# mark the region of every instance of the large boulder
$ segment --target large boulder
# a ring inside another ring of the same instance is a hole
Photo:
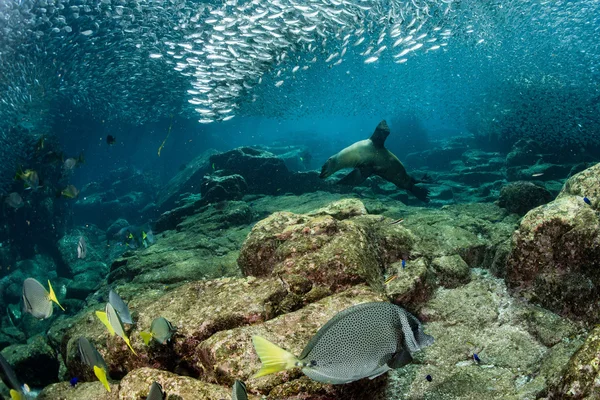
[[[498,206],[505,208],[510,212],[521,215],[525,215],[530,210],[536,207],[547,203],[551,201],[553,197],[551,193],[542,186],[531,182],[520,181],[516,182],[510,183],[502,187],[498,201]]]
[[[244,177],[248,185],[248,188],[251,193],[272,194],[277,194],[282,188],[287,186],[286,180],[291,174],[287,168],[283,160],[268,151],[249,147],[242,147],[223,153],[215,154],[210,157],[210,162],[215,170],[222,170],[227,174],[238,174]]]
[[[600,398],[600,389],[597,383],[600,378],[598,366],[600,365],[600,327],[596,327],[589,335],[582,346],[574,355],[570,360],[565,372],[560,381],[555,384],[550,393],[550,398],[558,400],[595,399]]]
[[[190,162],[176,175],[169,182],[159,193],[157,199],[157,208],[162,212],[172,209],[184,193],[200,193],[201,185],[205,175],[211,171],[211,165],[209,159],[212,155],[217,154],[216,150],[211,149],[205,151]]]
[[[557,199],[550,203],[531,210],[522,220],[512,239],[512,249],[507,262],[506,276],[510,286],[521,294],[560,314],[594,323],[600,321],[596,308],[599,295],[600,276],[597,272],[600,267],[600,227],[597,217],[598,200],[600,196],[600,182],[597,177],[600,172],[600,163],[568,179]],[[584,201],[584,195],[589,198],[590,205]]]
[[[415,238],[402,226],[383,223],[381,217],[366,215],[366,210],[360,200],[346,199],[306,215],[301,215],[288,212],[279,212],[256,224],[246,240],[240,252],[238,262],[245,276],[280,276],[308,280],[312,285],[322,287],[335,292],[363,282],[373,284],[381,282],[383,270],[394,261],[410,257]]]
[[[59,370],[59,362],[54,351],[48,344],[46,340],[43,336],[39,335],[30,339],[27,344],[9,346],[2,350],[2,354],[13,368],[20,381],[24,382],[33,387],[41,387],[57,381]]]
[[[234,175],[218,176],[205,176],[200,190],[202,199],[205,204],[214,203],[226,200],[241,200],[248,188],[248,186],[245,180],[241,175],[233,174]]]

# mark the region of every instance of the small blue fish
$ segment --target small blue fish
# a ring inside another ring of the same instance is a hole
[[[401,265],[403,269],[405,268],[406,264],[406,260],[404,259],[402,259]]]
[[[426,378],[426,379],[428,382],[432,382],[432,377],[431,375],[427,375]]]
[[[586,204],[591,205],[591,201],[586,197],[583,197],[583,200]]]
[[[75,387],[79,381],[78,377],[73,377],[70,381],[70,385],[73,387]]]
[[[478,353],[473,353],[473,358],[475,362],[480,363],[481,361],[478,355],[476,354]]]

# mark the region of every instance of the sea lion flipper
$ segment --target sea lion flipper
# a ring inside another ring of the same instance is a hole
[[[355,169],[343,178],[338,181],[338,184],[345,185],[355,186],[360,184],[364,182],[373,172],[372,168],[368,167],[360,167]]]
[[[379,148],[384,148],[385,140],[390,135],[390,130],[385,120],[382,120],[378,125],[370,138],[372,142],[374,147]]]

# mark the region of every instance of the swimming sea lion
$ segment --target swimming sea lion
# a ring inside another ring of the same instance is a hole
[[[365,181],[370,175],[375,174],[394,184],[399,188],[408,190],[421,201],[428,202],[429,189],[415,185],[419,182],[408,174],[399,159],[383,145],[390,132],[387,122],[383,119],[378,125],[370,138],[355,143],[329,158],[322,167],[320,178],[325,179],[340,169],[349,168],[354,168],[352,172],[340,180],[339,184],[355,186]]]

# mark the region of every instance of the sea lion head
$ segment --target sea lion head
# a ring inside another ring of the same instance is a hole
[[[331,157],[326,161],[322,167],[320,175],[320,179],[324,179],[330,176],[335,172],[337,171],[336,166],[337,162],[336,161],[336,157],[335,156]]]

